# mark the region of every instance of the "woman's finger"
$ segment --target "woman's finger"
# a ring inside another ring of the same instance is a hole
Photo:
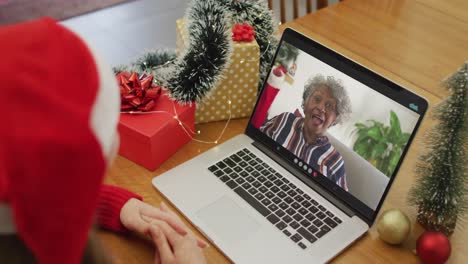
[[[140,211],[141,215],[144,220],[149,222],[153,219],[158,219],[166,222],[172,226],[176,231],[182,235],[186,234],[188,228],[176,217],[175,217],[171,214],[162,210],[156,208],[147,204],[144,205],[146,206],[142,206]]]
[[[167,203],[165,203],[162,201],[161,200],[160,206],[161,210],[167,212],[172,212],[166,204]]]
[[[167,213],[175,217],[178,221],[183,223],[182,221],[174,211],[170,210],[168,206],[163,202],[161,202],[160,207],[162,211]],[[208,245],[208,243],[194,235],[187,227],[188,232],[194,237],[196,238],[197,245],[202,248],[206,248]]]
[[[155,253],[154,264],[162,264],[161,257],[158,250],[158,246],[156,245],[155,249]]]
[[[186,228],[182,226],[170,216],[166,215],[167,216],[159,215],[154,215],[148,216],[145,214],[141,214],[141,219],[142,219],[147,223],[145,224],[150,225],[150,223],[156,220],[158,220],[163,221],[167,223],[177,232],[182,235],[186,235],[187,233],[187,228]]]
[[[163,221],[159,220],[153,220],[150,225],[156,225],[159,230],[161,230],[167,239],[169,243],[173,248],[178,245],[178,243],[182,240],[184,236],[181,235],[177,232],[167,223]]]
[[[181,219],[173,210],[169,209],[169,208],[163,201],[162,203],[161,201],[160,206],[161,211],[169,215],[176,221],[181,225],[185,227],[187,230],[189,229],[184,223]]]
[[[124,224],[127,228],[137,232],[138,233],[143,234],[147,234],[149,231],[149,224],[146,220],[139,217],[133,217],[130,219],[128,219],[127,223]]]
[[[158,263],[158,259],[160,263],[172,263],[175,257],[173,253],[166,237],[162,231],[156,226],[151,226],[149,230],[152,238],[155,243],[157,248],[156,250],[158,254],[155,259],[155,263]]]

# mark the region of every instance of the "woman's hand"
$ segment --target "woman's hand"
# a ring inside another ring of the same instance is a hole
[[[201,250],[197,245],[196,238],[191,234],[182,235],[174,230],[170,225],[163,221],[155,220],[150,228],[150,234],[157,248],[155,256],[155,263],[168,264],[205,264],[206,260]]]
[[[170,211],[164,203],[161,203],[161,208],[154,207],[135,198],[131,198],[125,203],[120,212],[120,219],[125,228],[143,235],[149,235],[152,222],[156,220],[164,222],[180,235],[185,237],[189,232],[192,237],[193,235],[190,230],[174,212]],[[196,239],[197,243],[199,247],[203,248],[207,246],[207,243],[200,239]]]

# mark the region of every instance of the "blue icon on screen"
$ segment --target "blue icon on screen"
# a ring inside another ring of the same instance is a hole
[[[418,111],[418,105],[414,104],[415,103],[410,103],[409,106],[412,110],[417,111]]]

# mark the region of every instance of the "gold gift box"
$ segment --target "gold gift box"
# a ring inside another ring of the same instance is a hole
[[[226,70],[222,79],[215,88],[213,87],[208,96],[203,99],[203,101],[197,104],[195,116],[195,123],[204,123],[214,121],[225,120],[229,118],[240,118],[250,116],[256,101],[259,76],[259,62],[260,50],[256,40],[249,42],[234,42],[230,65]],[[185,21],[184,19],[180,19],[176,21],[177,28],[176,51],[177,55],[183,53],[188,44],[188,34]]]

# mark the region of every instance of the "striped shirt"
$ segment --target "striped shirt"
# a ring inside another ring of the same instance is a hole
[[[309,166],[318,170],[325,176],[348,192],[348,190],[344,165],[344,161],[341,155],[331,144],[329,140],[326,136],[322,136],[318,137],[315,143],[311,144],[307,143],[303,134],[304,118],[295,115],[291,113],[282,113],[265,122],[260,128],[260,130],[294,154],[303,161],[307,163]]]

